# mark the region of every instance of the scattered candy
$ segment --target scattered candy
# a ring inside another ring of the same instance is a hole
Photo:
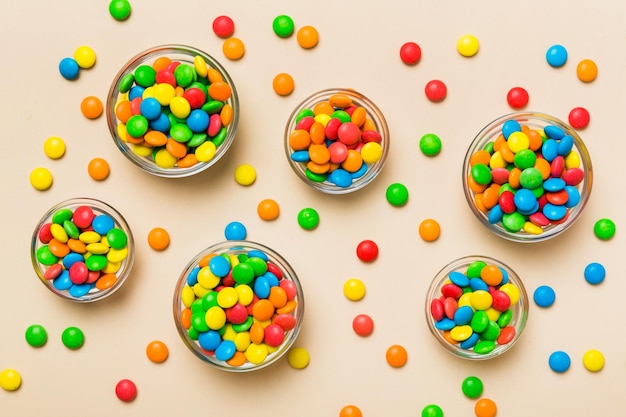
[[[603,218],[596,221],[594,225],[594,233],[596,237],[602,240],[609,240],[615,235],[616,231],[616,226],[614,222],[610,219],[606,218]]]
[[[237,221],[233,221],[226,225],[224,233],[226,240],[246,240],[247,230],[245,225]]]
[[[590,121],[590,114],[585,108],[581,107],[576,107],[571,110],[568,116],[569,123],[573,128],[578,129],[582,129],[586,128]]]
[[[522,87],[512,87],[507,94],[507,102],[511,108],[516,109],[520,109],[525,108],[529,101],[529,95],[527,91]]]
[[[551,286],[543,285],[536,288],[533,295],[533,299],[536,304],[540,307],[550,307],[555,301],[556,296],[555,292]]]
[[[373,261],[378,257],[379,249],[377,244],[371,240],[363,240],[357,245],[356,252],[357,256],[361,261],[366,262],[371,262]]]
[[[566,48],[561,45],[556,44],[552,46],[547,50],[546,55],[546,59],[549,65],[556,68],[561,67],[567,62],[568,54]]]
[[[278,36],[282,38],[286,38],[290,37],[293,33],[295,29],[294,21],[290,16],[284,15],[278,15],[273,21],[272,26],[274,33]]]
[[[587,265],[584,270],[584,277],[586,281],[590,284],[595,285],[599,284],[604,281],[606,275],[606,271],[603,265],[599,263],[594,262]]]
[[[362,414],[361,409],[354,405],[346,405],[340,410],[339,417],[362,417]]]
[[[550,355],[548,360],[549,366],[553,371],[558,373],[562,373],[566,371],[570,368],[571,361],[569,356],[566,352],[560,351],[555,351]]]
[[[399,368],[404,366],[407,362],[408,356],[406,349],[400,345],[392,345],[387,349],[386,354],[386,360],[389,365],[395,368]]]
[[[487,398],[483,398],[476,402],[474,410],[477,417],[495,417],[497,413],[497,406],[493,400]]]
[[[27,328],[25,334],[25,338],[28,344],[33,347],[40,347],[46,344],[47,340],[47,332],[44,327],[38,324],[33,324]]]
[[[93,179],[97,181],[102,181],[109,177],[110,171],[110,167],[107,161],[101,158],[93,158],[89,163],[87,168],[89,176]]]
[[[128,379],[122,379],[116,384],[115,391],[116,395],[121,401],[126,402],[131,402],[136,398],[137,394],[137,388],[134,382]]]
[[[241,164],[235,169],[234,175],[235,181],[239,184],[244,186],[248,186],[254,183],[256,179],[256,172],[255,168],[251,165],[247,164]]]
[[[314,47],[318,44],[319,40],[319,35],[317,29],[312,26],[307,25],[300,28],[297,33],[297,41],[300,46],[305,49],[309,49]]]
[[[273,82],[273,88],[276,94],[281,96],[285,96],[289,95],[293,92],[294,88],[294,81],[291,75],[284,73],[279,73],[274,77]]]
[[[275,200],[271,199],[265,199],[260,201],[257,207],[257,213],[259,217],[263,220],[269,221],[274,220],[279,216],[280,212],[280,208],[278,204]]]
[[[457,50],[462,56],[467,57],[471,57],[477,54],[479,47],[479,42],[477,38],[473,35],[468,34],[461,36],[457,42]]]
[[[465,396],[469,398],[473,399],[477,398],[481,396],[483,391],[483,383],[478,377],[474,376],[469,376],[463,380],[462,385],[462,391]]]
[[[227,16],[223,15],[215,18],[212,24],[212,28],[214,32],[218,37],[223,38],[228,38],[233,35],[235,29],[235,25],[232,19]]]
[[[65,143],[61,137],[51,136],[46,139],[43,146],[44,152],[49,158],[54,159],[59,159],[64,155],[66,151],[66,147]]]
[[[421,415],[423,417],[443,417],[444,415],[443,410],[438,405],[434,404],[430,404],[425,406],[422,410]]]
[[[605,361],[604,355],[600,351],[593,349],[586,351],[583,357],[583,364],[586,369],[592,372],[596,372],[601,370],[604,367]]]
[[[439,80],[431,80],[426,84],[425,89],[425,94],[428,99],[433,102],[438,102],[442,101],[446,98],[447,92],[447,88],[446,84]]]
[[[584,59],[578,63],[576,70],[577,75],[580,81],[587,83],[594,81],[596,78],[598,73],[598,69],[596,63],[589,59]]]
[[[131,3],[127,0],[112,0],[109,4],[109,13],[114,19],[118,21],[122,21],[127,20],[131,13]]]
[[[158,251],[162,251],[166,249],[170,243],[170,236],[167,230],[163,228],[159,227],[155,227],[149,231],[147,239],[149,246],[154,250]]]
[[[304,208],[299,212],[297,217],[298,223],[300,227],[306,230],[313,230],[318,226],[320,221],[318,212],[312,208]]]
[[[408,190],[406,186],[400,183],[394,183],[389,185],[386,191],[386,199],[392,206],[399,207],[403,206],[407,203],[409,196]]]
[[[53,178],[51,172],[47,168],[39,167],[32,170],[30,176],[30,182],[32,186],[36,189],[40,191],[44,191],[50,188],[53,182]]]
[[[223,53],[225,57],[231,60],[238,60],[242,58],[245,53],[245,46],[241,39],[234,37],[230,37],[223,42],[222,49]]]
[[[158,363],[163,363],[168,358],[169,354],[169,350],[166,344],[158,340],[156,340],[149,343],[146,348],[146,355],[151,362]]]
[[[299,347],[295,347],[290,350],[287,357],[289,365],[295,369],[303,369],[307,367],[310,362],[310,356],[307,350],[303,348]]]
[[[352,324],[353,329],[356,334],[362,337],[369,336],[373,332],[374,328],[374,324],[373,320],[369,315],[365,314],[359,314],[354,317]]]
[[[103,111],[103,105],[100,99],[94,96],[86,96],[81,102],[80,108],[82,113],[86,118],[91,119],[96,119],[102,115]]]
[[[4,369],[0,374],[0,387],[6,391],[15,391],[21,386],[22,380],[21,376],[19,372],[13,369]]]
[[[440,236],[441,231],[439,223],[433,219],[425,219],[420,223],[419,228],[419,234],[422,239],[427,242],[432,242],[438,239]]]
[[[343,288],[343,292],[346,298],[352,301],[358,301],[362,299],[365,295],[366,291],[366,287],[362,281],[356,278],[349,278],[344,284]]]
[[[59,64],[59,71],[63,78],[70,80],[74,80],[78,78],[79,74],[80,68],[78,64],[74,58],[66,57],[61,60]]]
[[[402,62],[408,65],[413,65],[418,63],[421,57],[422,52],[420,47],[417,43],[413,42],[406,42],[401,46],[399,54]]]
[[[76,62],[80,68],[84,69],[88,69],[94,66],[96,61],[96,57],[95,53],[91,47],[85,46],[79,46],[75,51],[73,57]]]
[[[420,138],[419,145],[421,151],[424,155],[429,156],[434,156],[438,155],[441,151],[442,147],[442,143],[440,138],[435,134],[431,133],[427,133]]]
[[[62,343],[68,348],[74,350],[81,348],[83,346],[85,339],[84,333],[77,327],[72,326],[65,329],[62,333]]]

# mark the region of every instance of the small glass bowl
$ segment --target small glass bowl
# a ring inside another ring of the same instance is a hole
[[[234,141],[239,119],[239,100],[233,80],[221,64],[207,53],[192,47],[183,45],[161,45],[144,51],[131,58],[119,71],[110,87],[107,99],[106,114],[110,132],[116,145],[129,160],[145,171],[156,176],[172,178],[186,177],[201,172],[213,165],[224,156]]]
[[[80,303],[87,303],[104,299],[119,290],[128,278],[133,265],[135,248],[132,232],[123,216],[111,206],[99,200],[88,198],[74,198],[59,203],[48,210],[42,217],[35,228],[31,241],[31,258],[34,269],[42,283],[53,293],[64,299]]]
[[[473,213],[494,234],[509,240],[519,242],[541,242],[556,236],[568,229],[581,215],[591,194],[593,173],[590,155],[584,143],[576,131],[569,125],[550,115],[532,112],[516,112],[501,117],[493,121],[481,130],[470,145],[465,157],[462,170],[462,181],[465,197]],[[517,132],[508,138],[505,147],[498,147],[498,143],[504,141],[502,135],[515,129],[515,121],[524,131],[524,136]],[[504,190],[513,192],[503,195]],[[500,151],[494,151],[494,144]],[[530,141],[531,150],[526,145]],[[550,136],[545,132],[550,129]],[[529,136],[526,129],[532,132]],[[522,194],[517,193],[524,188]],[[532,143],[539,143],[538,147]]]
[[[357,91],[346,88],[331,88],[314,93],[298,104],[288,119],[284,134],[285,138],[284,145],[287,158],[291,167],[300,179],[316,190],[330,194],[345,194],[361,189],[374,180],[384,166],[390,146],[389,130],[383,113],[372,101]]]
[[[528,317],[529,303],[525,288],[520,278],[510,267],[495,259],[484,256],[467,256],[452,261],[436,274],[427,292],[425,313],[428,327],[439,343],[449,352],[458,357],[473,360],[486,360],[500,355],[512,348],[522,334]],[[497,276],[504,277],[501,283],[494,285],[497,281]],[[481,269],[486,266],[484,276],[480,279]],[[468,277],[477,277],[468,283]],[[458,342],[462,339],[467,341]]]
[[[215,244],[196,255],[184,269],[176,285],[173,300],[174,321],[179,334],[185,345],[198,357],[219,369],[232,372],[248,372],[264,368],[278,361],[293,345],[301,329],[304,310],[304,297],[302,287],[294,270],[284,258],[272,249],[256,242],[231,240]]]

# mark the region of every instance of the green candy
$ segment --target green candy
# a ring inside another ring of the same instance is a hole
[[[227,131],[225,127],[222,127],[218,133],[212,140],[212,141],[216,147],[218,147],[223,143],[226,138],[227,134]]]
[[[293,33],[295,29],[295,25],[293,20],[290,16],[284,15],[279,15],[273,20],[272,25],[273,30],[276,35],[282,38],[286,38],[290,37]]]
[[[38,324],[33,324],[27,328],[25,334],[25,338],[27,342],[30,346],[36,347],[40,347],[46,344],[47,340],[47,333],[44,327]]]
[[[435,404],[430,404],[425,406],[422,410],[421,415],[423,417],[443,417],[444,415],[443,411],[440,406],[439,406]]]
[[[135,82],[135,77],[133,73],[128,73],[120,79],[119,85],[119,89],[121,94],[124,94],[130,91]]]
[[[137,67],[134,74],[135,82],[138,85],[146,88],[151,86],[155,84],[156,80],[156,70],[152,66],[143,64]]]
[[[514,161],[515,166],[522,170],[532,167],[535,165],[537,158],[536,153],[529,149],[525,149],[516,153],[514,157]]]
[[[103,269],[108,265],[108,261],[105,255],[94,254],[90,256],[85,260],[85,264],[90,271],[99,271]]]
[[[115,20],[120,21],[126,20],[130,16],[131,12],[131,6],[129,0],[112,0],[109,4],[109,11],[111,15]]]
[[[609,240],[615,235],[616,231],[616,226],[614,222],[610,219],[606,218],[602,218],[597,221],[594,225],[594,233],[596,237],[602,240]]]
[[[48,246],[42,246],[37,249],[36,256],[37,260],[42,264],[48,266],[53,265],[58,262],[58,257],[51,253]]]
[[[505,229],[510,232],[516,233],[520,231],[523,227],[526,221],[523,215],[517,212],[515,212],[508,214],[504,214],[502,218],[502,224]]]
[[[202,303],[202,299],[197,299],[192,302],[190,309],[192,313],[192,315],[198,314],[202,314],[206,312],[204,308]]]
[[[314,117],[315,115],[312,109],[307,108],[302,110],[297,114],[296,119],[296,124],[302,119],[305,117]]]
[[[187,144],[188,147],[193,148],[194,148],[200,145],[205,142],[208,136],[206,133],[194,133],[192,137]]]
[[[202,307],[204,311],[208,311],[209,308],[216,306],[218,306],[217,298],[217,294],[219,294],[215,291],[209,291],[202,297],[201,302]]]
[[[481,396],[483,391],[483,384],[481,380],[477,377],[473,376],[468,376],[470,377],[465,378],[462,384],[462,391],[465,396],[472,399],[477,398]]]
[[[176,80],[178,86],[180,86],[184,88],[188,86],[195,81],[196,74],[192,66],[182,63],[176,67],[174,71],[174,76]]]
[[[188,337],[192,340],[198,340],[199,334],[199,333],[192,325],[188,330]]]
[[[472,278],[476,278],[480,277],[480,274],[483,268],[487,265],[486,262],[478,260],[473,262],[469,265],[468,266],[466,272],[466,276],[471,279]]]
[[[497,321],[497,323],[500,328],[503,328],[510,324],[511,321],[513,317],[513,313],[511,309],[507,310],[501,314]]]
[[[51,222],[55,224],[63,225],[64,222],[72,219],[73,215],[73,213],[71,209],[70,209],[64,208],[66,209],[61,209],[56,211],[52,216],[51,218]]]
[[[266,271],[267,273],[267,264],[263,259],[256,257],[251,257],[253,258],[248,258],[245,262],[253,268],[256,277],[263,275]]]
[[[253,316],[248,316],[248,318],[243,323],[237,324],[233,324],[232,327],[233,330],[238,333],[240,332],[247,331],[252,325],[254,321]]]
[[[79,237],[80,231],[78,227],[70,220],[65,220],[63,223],[63,228],[67,234],[70,238],[76,239]]]
[[[435,156],[439,154],[442,148],[442,144],[441,140],[437,135],[430,133],[424,135],[420,138],[419,145],[421,151],[424,155],[429,156]]]
[[[149,126],[149,122],[144,116],[140,115],[132,115],[127,121],[126,126],[126,130],[128,134],[132,137],[137,138],[142,137],[148,130]]]
[[[201,333],[209,330],[209,328],[205,320],[204,313],[200,313],[198,314],[192,314],[191,319],[191,327],[192,327],[197,331]]]
[[[62,343],[68,348],[74,350],[78,349],[83,346],[85,339],[84,334],[81,329],[72,326],[65,329],[62,333]]]
[[[479,163],[472,166],[471,171],[471,175],[474,180],[477,184],[484,185],[489,185],[492,181],[492,176],[490,168],[486,164]]]
[[[351,121],[351,117],[350,116],[346,111],[342,110],[336,110],[331,114],[331,118],[335,118],[339,119],[342,123],[350,122]]]
[[[409,196],[408,190],[406,186],[400,183],[394,183],[389,186],[386,191],[386,198],[389,203],[394,206],[397,207],[403,206],[407,203]]]
[[[484,340],[479,342],[474,346],[474,352],[478,354],[487,354],[491,352],[495,349],[496,345],[495,342],[488,340]]]
[[[108,243],[111,248],[116,249],[122,249],[126,247],[128,239],[127,235],[122,229],[114,228],[108,231],[106,238]]]
[[[255,276],[255,272],[253,267],[247,263],[239,263],[232,268],[232,277],[234,281],[238,284],[248,284],[252,282]]]
[[[315,182],[323,182],[326,180],[327,176],[326,174],[318,174],[313,172],[308,169],[306,169],[305,174],[308,179]]]
[[[178,142],[183,143],[189,142],[192,138],[194,134],[192,130],[184,123],[178,123],[171,126],[170,129],[170,135],[174,140]]]
[[[201,108],[202,111],[204,111],[209,114],[214,114],[220,112],[223,107],[224,103],[220,101],[210,100],[212,101],[207,101]]]
[[[318,225],[320,220],[318,212],[312,208],[304,208],[299,212],[297,217],[298,223],[303,229],[307,230],[311,230],[315,229]]]
[[[543,182],[543,178],[541,172],[537,168],[531,167],[523,170],[520,176],[520,185],[523,187],[531,190],[541,186]]]
[[[484,332],[487,328],[489,324],[489,319],[487,314],[485,311],[479,310],[474,313],[471,320],[470,325],[472,329],[475,333],[480,333]]]
[[[500,328],[496,322],[489,320],[487,327],[484,331],[480,333],[480,335],[481,339],[489,341],[495,341],[498,337],[500,334]]]

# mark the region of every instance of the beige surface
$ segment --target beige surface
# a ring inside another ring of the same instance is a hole
[[[607,0],[599,7],[580,1],[473,2],[257,1],[224,2],[132,0],[133,16],[123,24],[110,18],[105,1],[11,2],[3,6],[0,22],[3,40],[2,89],[3,151],[0,155],[3,227],[0,305],[0,369],[15,368],[23,374],[23,387],[14,393],[0,392],[0,415],[100,416],[251,415],[337,416],[344,404],[358,404],[364,416],[419,415],[425,404],[438,403],[447,416],[473,415],[474,402],[461,395],[460,382],[471,373],[482,378],[486,396],[497,402],[500,416],[619,415],[626,404],[622,390],[626,340],[621,318],[624,292],[623,233],[606,243],[593,237],[593,222],[602,217],[613,217],[619,228],[626,224],[621,167],[626,146],[621,134],[625,72],[623,1]],[[283,254],[299,273],[306,293],[305,325],[297,344],[310,350],[312,364],[303,371],[294,370],[285,361],[255,374],[235,375],[212,369],[186,350],[174,328],[171,309],[173,285],[189,259],[211,243],[222,240],[224,226],[235,219],[247,225],[249,239],[265,243]],[[78,103],[87,94],[105,99],[113,75],[131,55],[164,42],[194,45],[220,59],[234,78],[241,98],[242,118],[235,143],[226,159],[194,179],[168,180],[145,175],[121,155],[111,141],[104,117],[92,122],[81,116]],[[468,142],[485,123],[509,111],[505,93],[515,85],[526,87],[532,99],[528,108],[566,119],[571,108],[584,105],[592,115],[591,125],[582,132],[594,162],[594,189],[585,213],[567,234],[536,246],[514,244],[489,234],[473,217],[462,196],[459,171]],[[431,277],[451,259],[470,254],[493,255],[516,269],[531,293],[540,284],[550,284],[557,293],[557,304],[543,311],[532,304],[527,328],[517,346],[498,359],[473,364],[453,357],[436,344],[424,324],[424,297]],[[393,144],[382,175],[366,189],[349,196],[324,196],[303,185],[289,169],[281,148],[284,124],[294,105],[314,91],[336,86],[356,88],[376,102],[388,118]],[[110,299],[91,305],[78,305],[57,299],[41,285],[31,268],[28,248],[33,228],[42,213],[55,203],[78,195],[104,199],[125,215],[138,242],[136,264],[127,285]],[[271,30],[272,19],[283,12],[292,16],[299,27],[310,23],[320,31],[320,44],[312,50],[301,50],[294,37],[280,40]],[[210,30],[214,16],[230,14],[247,49],[244,58],[234,63],[223,58],[220,40]],[[97,51],[97,64],[73,83],[58,74],[58,62],[83,43]],[[166,252],[153,252],[146,243],[147,232],[156,225],[169,229],[173,242]],[[29,172],[38,165],[51,169],[55,183],[48,192],[37,192],[28,183]],[[152,339],[163,339],[170,347],[170,359],[160,366],[148,362],[143,350]],[[98,184],[86,175],[87,161],[96,156],[106,158],[113,168],[109,179]],[[82,350],[69,351],[60,342],[61,331],[72,324],[83,328],[87,340]],[[45,348],[33,349],[24,342],[24,330],[32,323],[44,324],[51,338]],[[378,260],[369,266],[360,262],[353,252],[361,239],[374,239],[382,249]],[[384,196],[387,184],[405,182],[411,194],[404,208],[391,208]],[[446,81],[450,93],[445,101],[435,105],[424,98],[423,86],[434,77]],[[443,139],[443,152],[431,160],[419,153],[418,138],[431,131]],[[418,66],[404,66],[397,57],[400,45],[411,40],[420,43],[424,54]],[[114,384],[124,377],[136,381],[140,392],[135,402],[126,405],[115,398]],[[417,233],[418,223],[429,216],[439,220],[443,233],[436,243],[423,243]],[[291,72],[297,84],[294,93],[284,99],[271,90],[271,78],[279,72]],[[374,334],[364,340],[351,331],[351,319],[358,313],[369,313],[377,323]],[[385,349],[392,344],[403,344],[410,354],[406,367],[392,370],[384,360]],[[553,69],[545,62],[545,50],[554,43],[565,44],[570,56],[565,68]],[[480,53],[471,59],[460,57],[455,48],[457,38],[468,32],[480,39]],[[307,205],[320,211],[321,225],[309,233],[297,227],[296,213]],[[597,288],[586,284],[581,273],[592,260],[605,264],[608,279]],[[256,203],[269,196],[281,204],[281,217],[272,223],[257,218]],[[52,161],[43,154],[43,141],[54,134],[65,139],[68,149],[62,160]],[[352,303],[341,294],[344,280],[358,276],[367,286],[366,298]],[[587,85],[577,80],[574,67],[586,57],[599,65],[599,79]],[[553,374],[546,361],[553,350],[564,350],[571,355],[572,367],[566,374]],[[233,170],[243,162],[255,166],[259,179],[246,189],[233,182]],[[597,374],[582,367],[582,354],[593,347],[605,353],[606,367]]]

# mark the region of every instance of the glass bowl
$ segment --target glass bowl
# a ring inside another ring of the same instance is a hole
[[[388,154],[390,142],[388,127],[384,115],[372,101],[357,91],[345,88],[329,88],[315,93],[303,100],[293,111],[288,120],[284,134],[285,138],[284,145],[287,158],[291,167],[300,179],[316,190],[330,194],[345,194],[361,189],[374,180],[383,168]]]
[[[41,282],[53,293],[64,299],[82,303],[88,303],[103,299],[118,291],[129,276],[133,264],[135,248],[132,232],[123,216],[111,206],[99,200],[88,198],[74,198],[59,203],[48,210],[42,217],[35,228],[31,241],[31,258],[34,269]]]
[[[218,61],[203,51],[185,45],[164,45],[151,48],[132,57],[120,70],[111,84],[107,99],[106,112],[109,130],[117,147],[130,161],[147,172],[156,176],[174,178],[190,176],[209,168],[224,156],[234,141],[239,119],[239,102],[236,88],[230,76]]]
[[[465,197],[473,213],[494,234],[509,240],[519,242],[534,242],[543,241],[556,236],[568,229],[580,216],[589,199],[592,187],[592,164],[588,150],[577,132],[567,124],[550,115],[531,112],[517,112],[497,118],[481,130],[470,145],[463,163],[462,180]]]
[[[427,292],[425,313],[428,326],[431,332],[440,344],[449,352],[458,357],[473,360],[484,360],[498,356],[512,348],[522,334],[528,317],[529,301],[525,288],[520,278],[510,267],[495,259],[484,256],[467,256],[452,261],[436,274]]]
[[[278,361],[292,346],[301,329],[304,310],[304,297],[302,287],[294,270],[284,258],[272,249],[255,242],[231,240],[215,244],[196,255],[184,269],[176,285],[173,300],[173,311],[176,328],[185,345],[199,358],[222,370],[234,372],[248,372],[264,368]]]

